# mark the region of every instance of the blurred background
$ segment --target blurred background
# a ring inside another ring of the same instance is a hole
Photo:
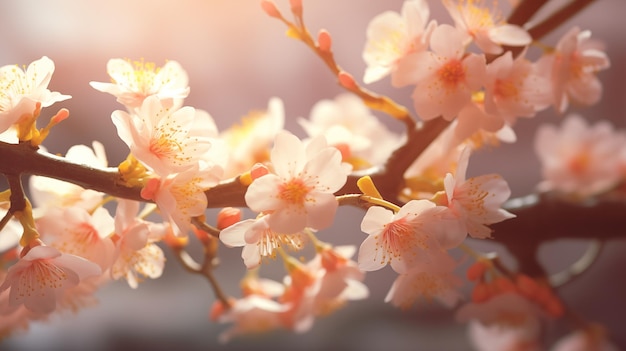
[[[269,99],[276,95],[284,100],[288,129],[300,136],[305,135],[295,121],[297,117],[308,117],[313,104],[322,99],[332,99],[342,91],[324,65],[303,44],[286,37],[284,24],[265,15],[258,0],[163,0],[141,1],[22,0],[0,2],[0,64],[27,64],[45,55],[51,58],[57,67],[49,88],[74,97],[43,112],[52,115],[60,106],[70,109],[70,118],[57,127],[45,143],[50,152],[64,154],[70,146],[98,140],[105,145],[110,165],[116,165],[126,157],[128,150],[118,137],[110,118],[111,112],[121,108],[110,95],[96,91],[87,84],[91,81],[107,82],[106,63],[111,58],[143,59],[161,65],[167,60],[178,60],[189,73],[191,92],[185,104],[209,111],[222,131],[251,110],[266,108]],[[352,303],[332,316],[318,320],[310,333],[299,335],[283,332],[234,340],[228,345],[217,345],[217,335],[229,327],[208,321],[208,311],[214,299],[206,281],[188,274],[171,258],[161,279],[144,283],[135,291],[122,282],[111,283],[98,293],[100,304],[74,315],[54,316],[49,323],[33,323],[28,333],[16,335],[0,343],[0,350],[106,350],[135,348],[157,350],[241,349],[308,350],[326,349],[357,350],[469,350],[464,325],[455,324],[452,313],[435,304],[421,303],[409,311],[398,311],[382,301],[396,274],[386,269],[368,274],[367,281],[373,295],[368,301]],[[626,264],[626,245],[623,239],[610,242],[596,263],[583,276],[560,289],[565,301],[590,320],[605,323],[617,344],[626,349],[626,328],[622,314],[626,309],[626,278],[621,271]],[[544,39],[551,45],[573,24],[592,30],[594,38],[604,40],[613,68],[600,74],[606,93],[599,105],[578,110],[569,109],[593,121],[608,119],[619,128],[626,128],[624,69],[626,43],[623,39],[626,4],[623,0],[598,0],[567,25]],[[367,24],[374,16],[386,10],[400,11],[403,0],[304,0],[305,20],[313,34],[323,27],[331,33],[338,63],[359,80],[366,68],[361,58]],[[479,153],[471,159],[470,174],[499,173],[509,182],[515,197],[530,193],[540,178],[539,165],[532,148],[533,133],[539,123],[557,123],[562,118],[549,109],[531,120],[520,120],[516,126],[519,142]],[[364,237],[359,228],[362,211],[342,207],[338,223],[320,238],[340,244],[359,244]],[[542,246],[540,258],[552,273],[567,267],[585,250],[587,242],[553,242]],[[217,274],[227,292],[239,297],[238,281],[244,271],[239,249],[222,249]],[[410,89],[393,89],[386,79],[369,87],[411,107]],[[431,1],[432,17],[443,23],[452,23],[438,1]],[[506,254],[502,247],[489,243],[479,243],[477,247]],[[550,326],[549,340],[566,330],[563,326]],[[382,115],[391,129],[400,132],[403,126]],[[276,0],[283,12],[288,13],[288,0]],[[556,0],[553,9],[566,1]]]

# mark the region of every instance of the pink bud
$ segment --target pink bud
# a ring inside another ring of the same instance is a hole
[[[319,49],[323,52],[328,52],[331,50],[332,40],[330,33],[324,29],[321,29],[318,35],[318,45]]]
[[[261,3],[262,8],[270,17],[281,18],[282,16],[276,7],[276,6],[273,1],[269,0],[263,0]]]
[[[290,0],[291,11],[295,16],[300,17],[302,16],[303,8],[302,4],[302,0]]]
[[[152,178],[147,181],[147,182],[141,191],[140,194],[143,199],[149,200],[153,200],[159,188],[160,184],[160,180],[157,178]]]
[[[217,228],[222,230],[240,221],[241,219],[241,209],[231,207],[227,207],[220,210],[217,216]]]
[[[250,172],[250,173],[252,180],[254,180],[269,173],[269,172],[268,168],[264,165],[259,163],[256,163],[252,168]]]
[[[357,90],[357,86],[355,81],[354,78],[348,73],[343,71],[338,74],[338,79],[340,84],[345,88],[349,90]]]

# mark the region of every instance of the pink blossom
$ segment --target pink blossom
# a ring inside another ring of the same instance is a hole
[[[602,92],[602,86],[596,75],[597,72],[610,67],[610,61],[599,43],[590,40],[591,31],[582,31],[577,27],[573,27],[560,39],[554,51],[543,56],[537,63],[539,70],[551,79],[553,95],[553,104],[558,112],[563,113],[571,102],[583,105],[591,105],[596,103],[600,100]]]
[[[456,119],[455,132],[457,138],[461,140],[469,139],[478,133],[496,133],[506,127],[503,118],[497,115],[491,114],[485,111],[484,102],[479,100],[477,101],[472,98],[472,101],[464,106],[459,112]]]
[[[183,107],[178,110],[173,111],[164,106],[161,101],[153,96],[149,96],[137,111],[137,117],[120,110],[113,112],[112,119],[122,140],[128,145],[133,156],[161,176],[181,172],[199,163],[203,156],[211,147],[210,138],[191,135],[192,128],[197,127],[195,119],[196,115],[195,109],[191,107]]]
[[[350,168],[347,164],[341,163],[341,154],[336,148],[327,146],[325,139],[321,137],[312,139],[306,147],[297,137],[287,132],[281,132],[276,137],[274,146],[271,153],[273,172],[257,179],[249,186],[245,196],[246,203],[252,211],[271,213],[268,222],[272,230],[282,233],[294,233],[302,230],[306,227],[317,229],[322,229],[331,226],[338,204],[333,192],[338,190],[345,184]]]
[[[79,256],[97,264],[103,272],[110,268],[116,253],[115,246],[111,238],[114,231],[114,219],[105,208],[99,207],[91,213],[81,207],[68,207],[66,208],[55,208],[47,210],[44,216],[37,220],[36,224],[46,243],[64,253]]]
[[[54,62],[44,55],[41,59],[34,61],[24,70],[17,65],[8,65],[0,67],[0,133],[4,132],[26,115],[31,118],[37,103],[41,103],[41,107],[48,107],[55,103],[69,99],[71,96],[61,94],[57,92],[52,92],[47,88],[55,68]]]
[[[241,119],[240,123],[234,125],[220,134],[220,139],[224,140],[227,148],[228,161],[225,170],[225,177],[230,178],[250,170],[254,164],[267,162],[269,158],[269,151],[276,134],[284,128],[284,104],[280,98],[274,97],[269,100],[267,109],[264,111],[252,111]]]
[[[381,79],[390,73],[401,76],[402,72],[397,71],[399,61],[404,59],[408,54],[423,51],[428,47],[428,36],[436,24],[434,20],[426,26],[430,12],[427,1],[423,0],[408,0],[403,3],[401,14],[391,11],[387,11],[377,16],[368,23],[366,45],[362,56],[368,66],[363,79],[365,83],[371,83]]]
[[[403,138],[393,133],[375,116],[371,112],[358,96],[351,94],[340,94],[333,100],[322,100],[315,104],[311,112],[309,120],[302,119],[298,121],[310,137],[315,137],[319,135],[324,135],[329,145],[335,146],[342,150],[344,162],[349,162],[356,168],[362,168],[374,165],[381,165],[397,147],[403,143]]]
[[[487,238],[491,236],[491,229],[487,226],[516,216],[501,208],[502,204],[510,197],[510,190],[505,180],[498,174],[483,175],[466,179],[466,173],[471,151],[467,147],[462,153],[458,162],[455,175],[448,173],[444,180],[444,184],[448,206],[457,217],[469,235],[475,238]]]
[[[465,238],[465,233],[461,231],[456,220],[450,217],[447,208],[438,206],[427,200],[412,200],[407,203],[395,214],[391,211],[379,206],[373,206],[368,209],[361,224],[361,230],[369,235],[362,243],[359,250],[358,259],[359,269],[366,271],[373,271],[381,268],[388,264],[398,273],[405,273],[412,267],[421,262],[421,257],[427,255],[429,251],[437,251],[445,247],[458,245]]]
[[[141,107],[144,100],[150,96],[155,96],[165,107],[170,108],[180,106],[184,98],[189,94],[188,79],[187,74],[177,61],[167,61],[163,67],[157,67],[153,62],[133,61],[118,59],[110,59],[107,64],[107,71],[113,83],[90,82],[91,86],[97,90],[114,95],[119,103],[127,107],[130,111]]]
[[[591,126],[581,117],[577,115],[571,115],[566,118],[560,128],[548,125],[544,125],[539,128],[535,140],[535,151],[542,164],[542,173],[544,181],[538,186],[544,191],[554,190],[582,196],[591,196],[605,191],[618,184],[622,176],[620,169],[622,158],[621,154],[626,147],[626,134],[622,132],[616,132],[608,122],[599,122]]]
[[[519,328],[496,325],[485,325],[473,320],[469,322],[468,327],[469,340],[476,351],[501,351],[505,350],[516,351],[542,351],[541,343],[538,335],[530,334],[524,328]]]
[[[149,224],[149,223],[138,218],[139,202],[121,199],[118,199],[118,204],[115,219],[116,247],[118,254],[111,268],[111,278],[116,279],[125,278],[131,288],[137,288],[139,280],[143,277],[147,277],[153,279],[160,277],[163,271],[165,260],[164,254],[162,250],[155,242],[160,238]]]
[[[420,264],[415,265],[397,277],[390,290],[385,298],[385,302],[390,302],[395,306],[405,309],[407,309],[420,297],[427,299],[427,300],[436,299],[449,308],[453,307],[463,297],[458,290],[463,281],[456,275],[453,272],[457,265],[455,261],[445,253],[441,252],[430,256],[429,260]]]
[[[458,322],[469,322],[469,333],[471,342],[477,349],[483,351],[517,350],[540,351],[541,349],[538,340],[541,328],[540,322],[545,316],[539,307],[522,296],[516,293],[504,293],[491,298],[483,303],[470,303],[463,306],[457,311],[456,318]]]
[[[484,55],[466,54],[463,42],[463,35],[453,27],[444,24],[437,27],[432,33],[430,43],[431,51],[412,54],[402,61],[399,70],[403,70],[404,74],[393,83],[399,86],[410,84],[415,84],[416,86],[412,96],[417,114],[422,118],[428,120],[441,116],[447,120],[452,120],[466,104],[471,102],[472,93],[479,90],[483,83],[486,62]]]
[[[513,125],[518,117],[533,117],[536,112],[549,106],[551,102],[550,96],[551,92],[551,86],[548,78],[539,74],[533,64],[521,55],[514,59],[510,51],[497,58],[487,66],[487,77],[485,83],[485,111],[495,115],[502,119],[509,125]]]
[[[311,329],[315,321],[318,311],[318,297],[322,287],[323,278],[326,272],[325,269],[317,265],[305,265],[290,256],[285,262],[289,274],[284,278],[285,290],[283,294],[279,297],[279,301],[284,304],[288,304],[289,308],[283,315],[283,321],[286,327],[298,333],[302,333]]]
[[[226,312],[218,317],[219,323],[233,323],[234,325],[228,330],[220,334],[218,339],[221,343],[225,343],[231,340],[234,336],[248,334],[264,333],[274,329],[284,328],[283,319],[283,314],[289,309],[288,305],[282,304],[271,299],[253,294],[234,301]]]
[[[8,269],[7,275],[0,288],[0,292],[9,289],[9,305],[15,307],[23,304],[28,310],[38,314],[47,314],[55,310],[58,303],[66,290],[79,284],[83,279],[101,274],[101,270],[98,265],[79,257],[69,254],[65,254],[52,247],[40,245],[32,248],[17,262]]]
[[[306,265],[315,269],[323,269],[324,273],[321,279],[321,285],[315,299],[315,315],[327,315],[343,305],[348,301],[366,299],[369,295],[369,291],[367,287],[363,282],[365,275],[358,267],[357,263],[350,259],[356,251],[356,246],[338,246],[334,247],[328,245],[318,248],[318,254]]]
[[[530,44],[532,40],[531,36],[522,27],[505,23],[495,11],[488,8],[484,1],[480,0],[444,0],[443,2],[450,15],[453,19],[457,28],[466,33],[483,52],[489,54],[501,54],[503,51],[502,45],[513,46],[525,46]]]
[[[303,246],[303,238],[300,232],[285,234],[277,232],[271,229],[268,220],[271,215],[267,215],[257,219],[250,219],[239,222],[224,229],[220,233],[220,240],[226,245],[232,247],[244,247],[242,251],[242,257],[247,268],[250,269],[260,266],[262,257],[275,257],[277,248],[284,247],[295,250],[300,250]]]
[[[191,218],[202,215],[206,209],[207,205],[207,199],[204,191],[216,184],[219,180],[215,170],[210,168],[200,170],[197,165],[184,172],[175,174],[162,178],[151,178],[143,189],[141,195],[144,199],[153,200],[157,204],[162,216],[176,227],[178,234],[186,235],[190,228]]]

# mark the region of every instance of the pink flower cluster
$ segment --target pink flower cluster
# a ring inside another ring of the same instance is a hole
[[[373,19],[368,26],[368,39],[363,56],[368,66],[364,79],[367,84],[391,73],[393,86],[414,85],[413,99],[415,111],[424,121],[440,117],[450,121],[457,119],[456,133],[463,139],[480,130],[495,132],[507,125],[512,126],[518,117],[531,117],[552,104],[560,113],[564,111],[570,102],[585,105],[596,103],[601,96],[601,87],[595,73],[609,66],[609,60],[598,44],[590,40],[590,32],[573,28],[561,38],[554,49],[547,51],[535,63],[526,59],[523,52],[514,58],[511,52],[503,52],[503,46],[525,47],[531,44],[532,38],[523,28],[509,24],[499,19],[497,12],[482,1],[447,0],[443,2],[454,22],[454,26],[428,21],[429,8],[426,0],[406,0],[401,13],[386,12]],[[478,53],[467,51],[472,43],[479,49]],[[487,62],[487,54],[500,55],[491,62]]]

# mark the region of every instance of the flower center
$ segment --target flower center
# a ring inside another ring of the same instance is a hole
[[[298,205],[303,206],[306,199],[306,195],[310,192],[311,188],[305,184],[303,180],[295,178],[283,184],[279,187],[279,191],[278,198],[292,205]]]
[[[439,69],[437,73],[439,80],[443,83],[446,88],[451,89],[455,88],[457,85],[465,80],[465,70],[463,66],[461,61],[456,59],[452,59],[447,62]]]
[[[495,83],[494,94],[499,97],[505,99],[518,96],[518,88],[514,81],[507,80],[497,80]]]

